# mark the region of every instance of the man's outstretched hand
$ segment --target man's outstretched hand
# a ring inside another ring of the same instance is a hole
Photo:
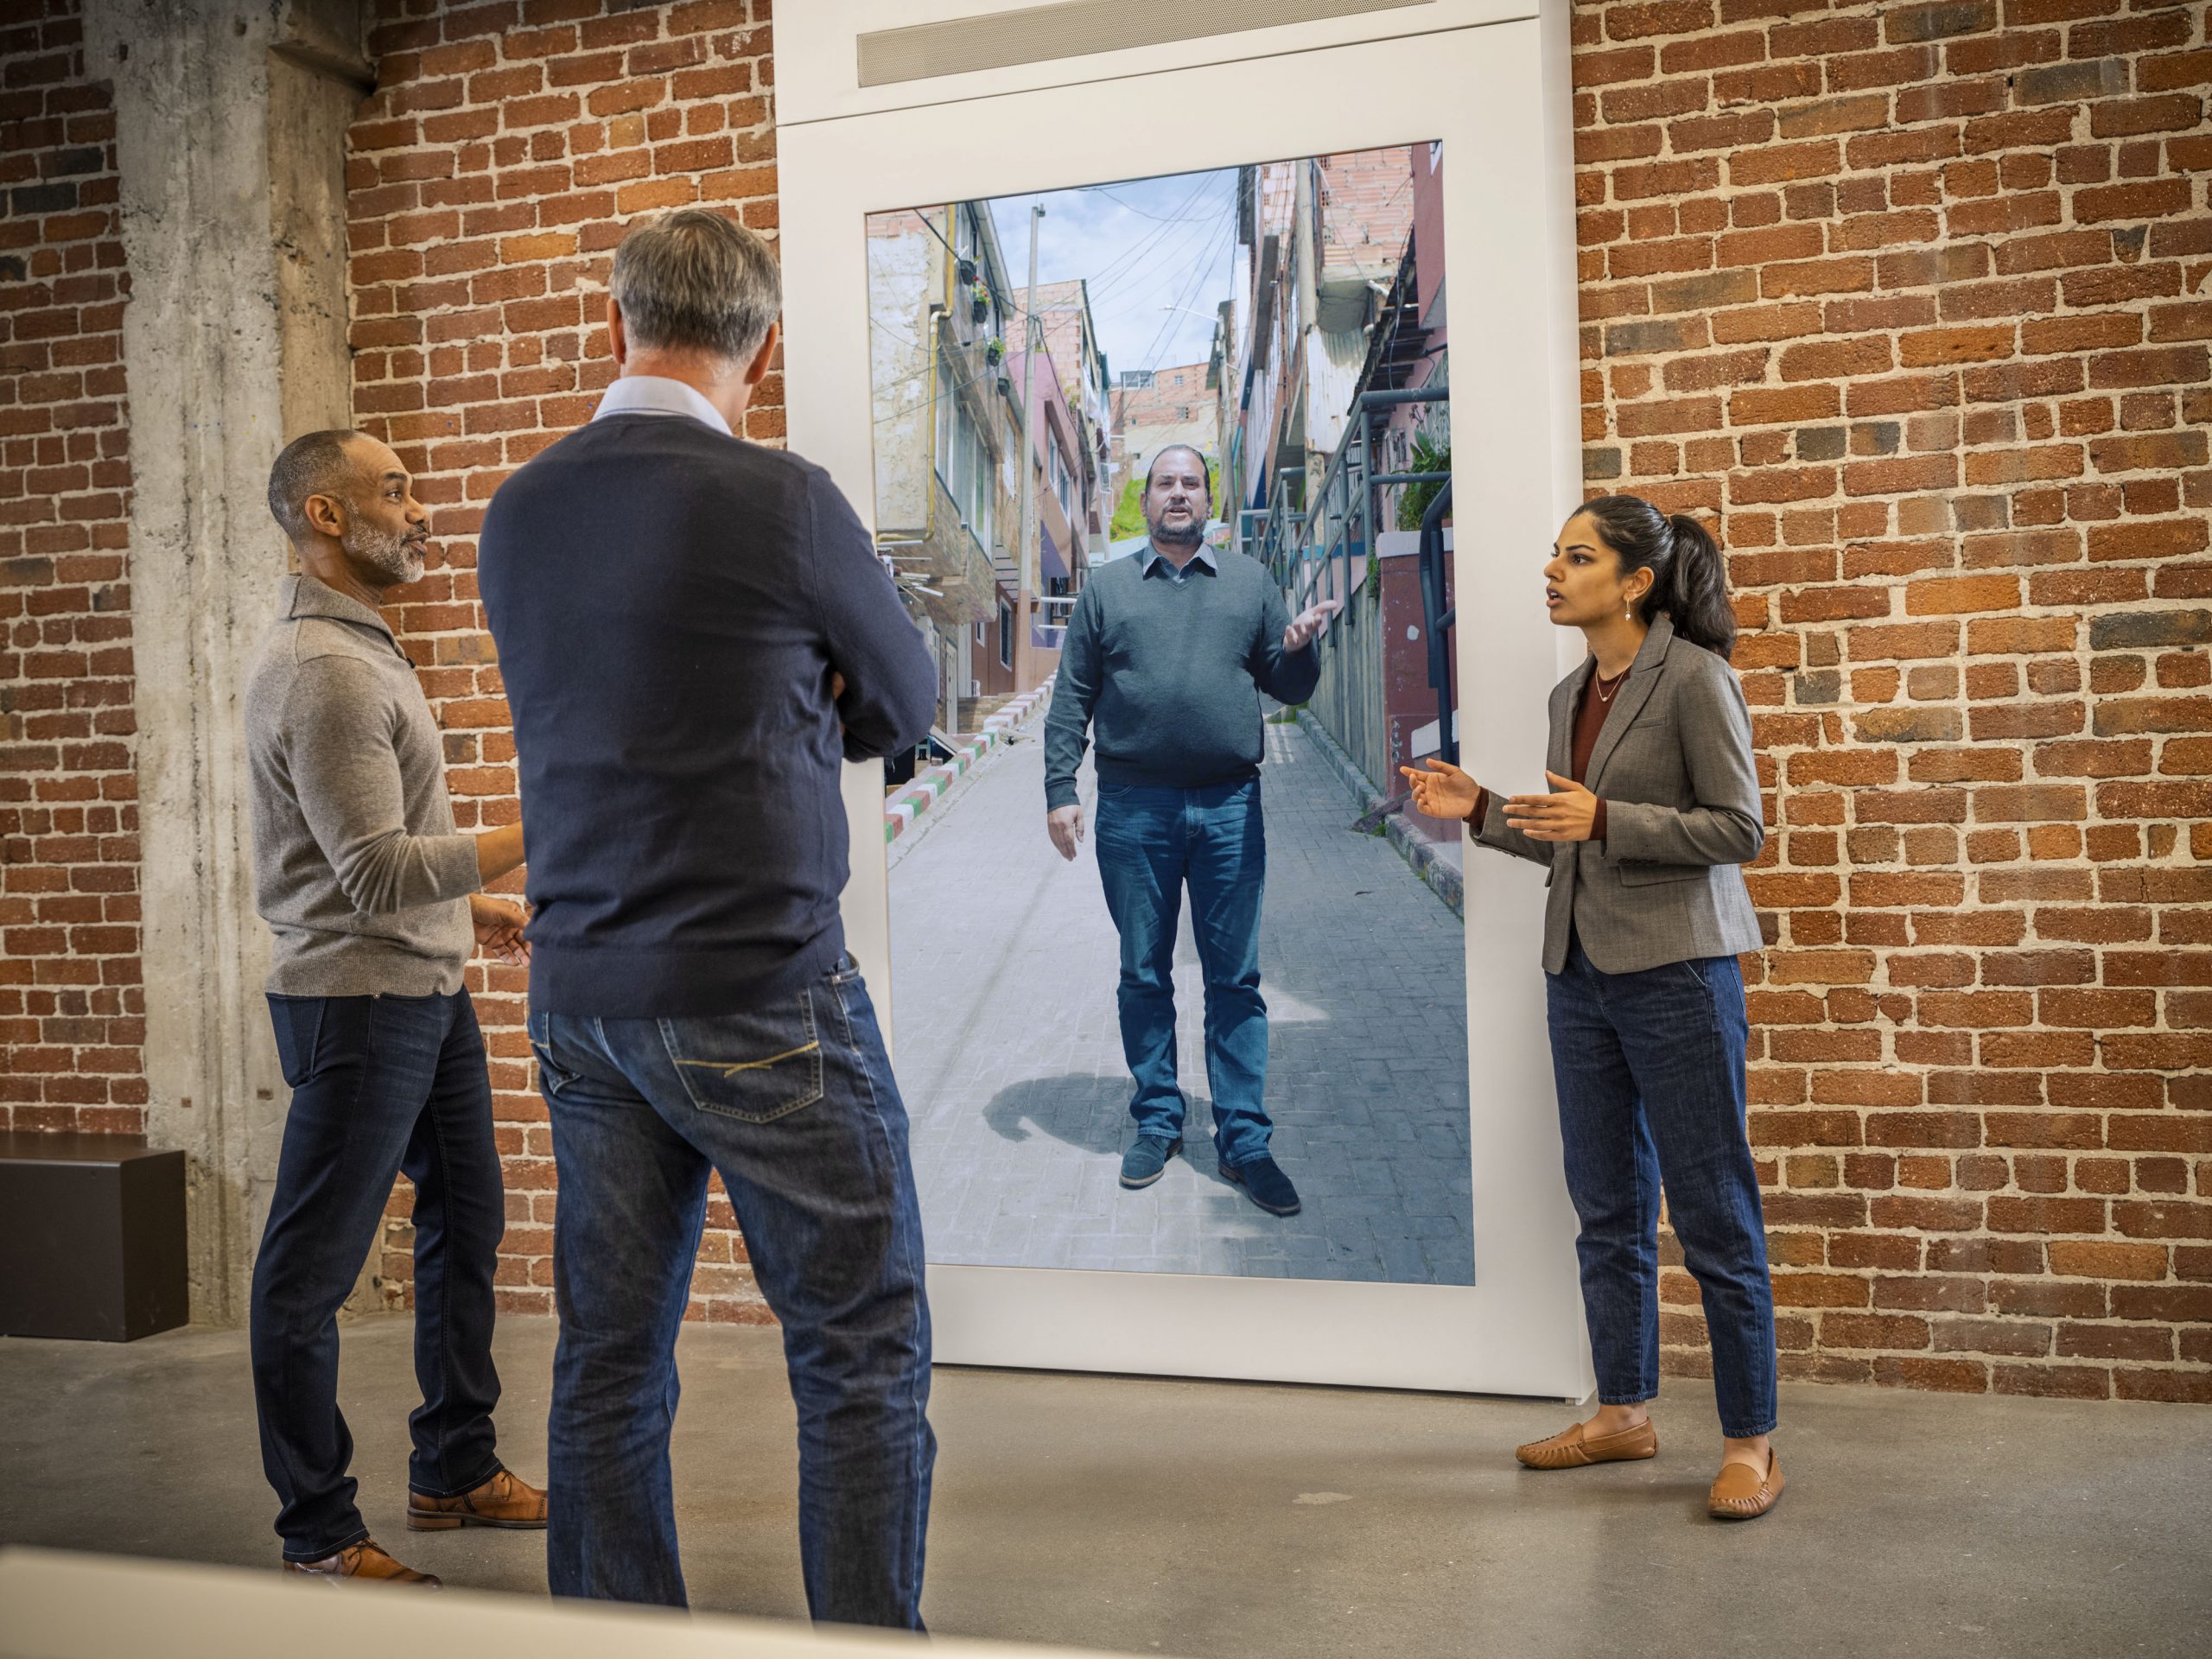
[[[1078,804],[1053,809],[1048,814],[1047,827],[1052,843],[1066,861],[1074,861],[1084,834],[1083,810]]]
[[[487,954],[516,966],[529,961],[530,947],[523,934],[529,918],[524,907],[511,902],[480,893],[469,896],[472,925],[478,944]]]
[[[1328,620],[1344,607],[1342,601],[1326,600],[1318,602],[1303,612],[1288,624],[1282,637],[1282,648],[1286,652],[1302,650],[1323,632]]]

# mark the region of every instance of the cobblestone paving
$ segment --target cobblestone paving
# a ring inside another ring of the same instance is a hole
[[[1179,1074],[1189,1100],[1185,1154],[1154,1186],[1133,1193],[1118,1187],[1119,1158],[1133,1135],[1116,1011],[1117,949],[1089,842],[1072,865],[1053,852],[1044,829],[1041,727],[1026,733],[940,808],[947,815],[893,867],[890,883],[896,1071],[908,1109],[931,1260],[938,1262],[1460,1284],[1473,1283],[1461,925],[1383,839],[1351,834],[1350,799],[1296,727],[1269,725],[1262,783],[1270,858],[1259,958],[1271,1023],[1269,1098],[1275,1157],[1301,1190],[1303,1213],[1283,1220],[1263,1214],[1217,1173],[1210,1139],[1201,1032],[1202,983],[1186,925],[1177,951]],[[1081,783],[1088,822],[1096,792],[1087,766]]]

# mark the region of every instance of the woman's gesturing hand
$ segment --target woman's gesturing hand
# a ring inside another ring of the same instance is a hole
[[[1544,776],[1555,787],[1553,793],[1510,797],[1503,808],[1508,824],[1535,840],[1547,842],[1580,842],[1592,837],[1599,798],[1574,779],[1547,770]]]
[[[1427,770],[1402,766],[1401,773],[1408,780],[1415,810],[1426,816],[1442,819],[1465,818],[1474,809],[1480,790],[1471,776],[1456,766],[1431,757],[1424,762]]]

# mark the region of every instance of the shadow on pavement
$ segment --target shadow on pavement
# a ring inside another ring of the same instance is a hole
[[[1118,1160],[1129,1144],[1133,1129],[1127,1106],[1131,1084],[1127,1077],[1074,1074],[1023,1080],[1003,1090],[984,1108],[983,1119],[1000,1137],[1016,1143],[1029,1139],[1033,1131],[1046,1135],[1084,1154]],[[1203,1102],[1191,1103],[1185,1125],[1185,1157],[1196,1170],[1225,1186],[1233,1186],[1216,1171],[1207,1109]]]
[[[1016,1143],[1029,1139],[1033,1131],[1046,1135],[1086,1154],[1118,1159],[1126,1146],[1130,1127],[1127,1107],[1130,1084],[1126,1078],[1075,1074],[1024,1079],[1002,1089],[984,1108],[984,1120],[1000,1137]]]

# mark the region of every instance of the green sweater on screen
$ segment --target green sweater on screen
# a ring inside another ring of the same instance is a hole
[[[1281,642],[1289,619],[1281,594],[1259,563],[1236,552],[1208,551],[1190,563],[1181,581],[1149,546],[1093,570],[1072,608],[1045,732],[1047,810],[1077,804],[1077,773],[1090,729],[1101,784],[1194,789],[1255,776],[1262,753],[1262,693],[1289,705],[1304,702],[1318,684],[1320,662],[1315,645],[1286,653]]]

